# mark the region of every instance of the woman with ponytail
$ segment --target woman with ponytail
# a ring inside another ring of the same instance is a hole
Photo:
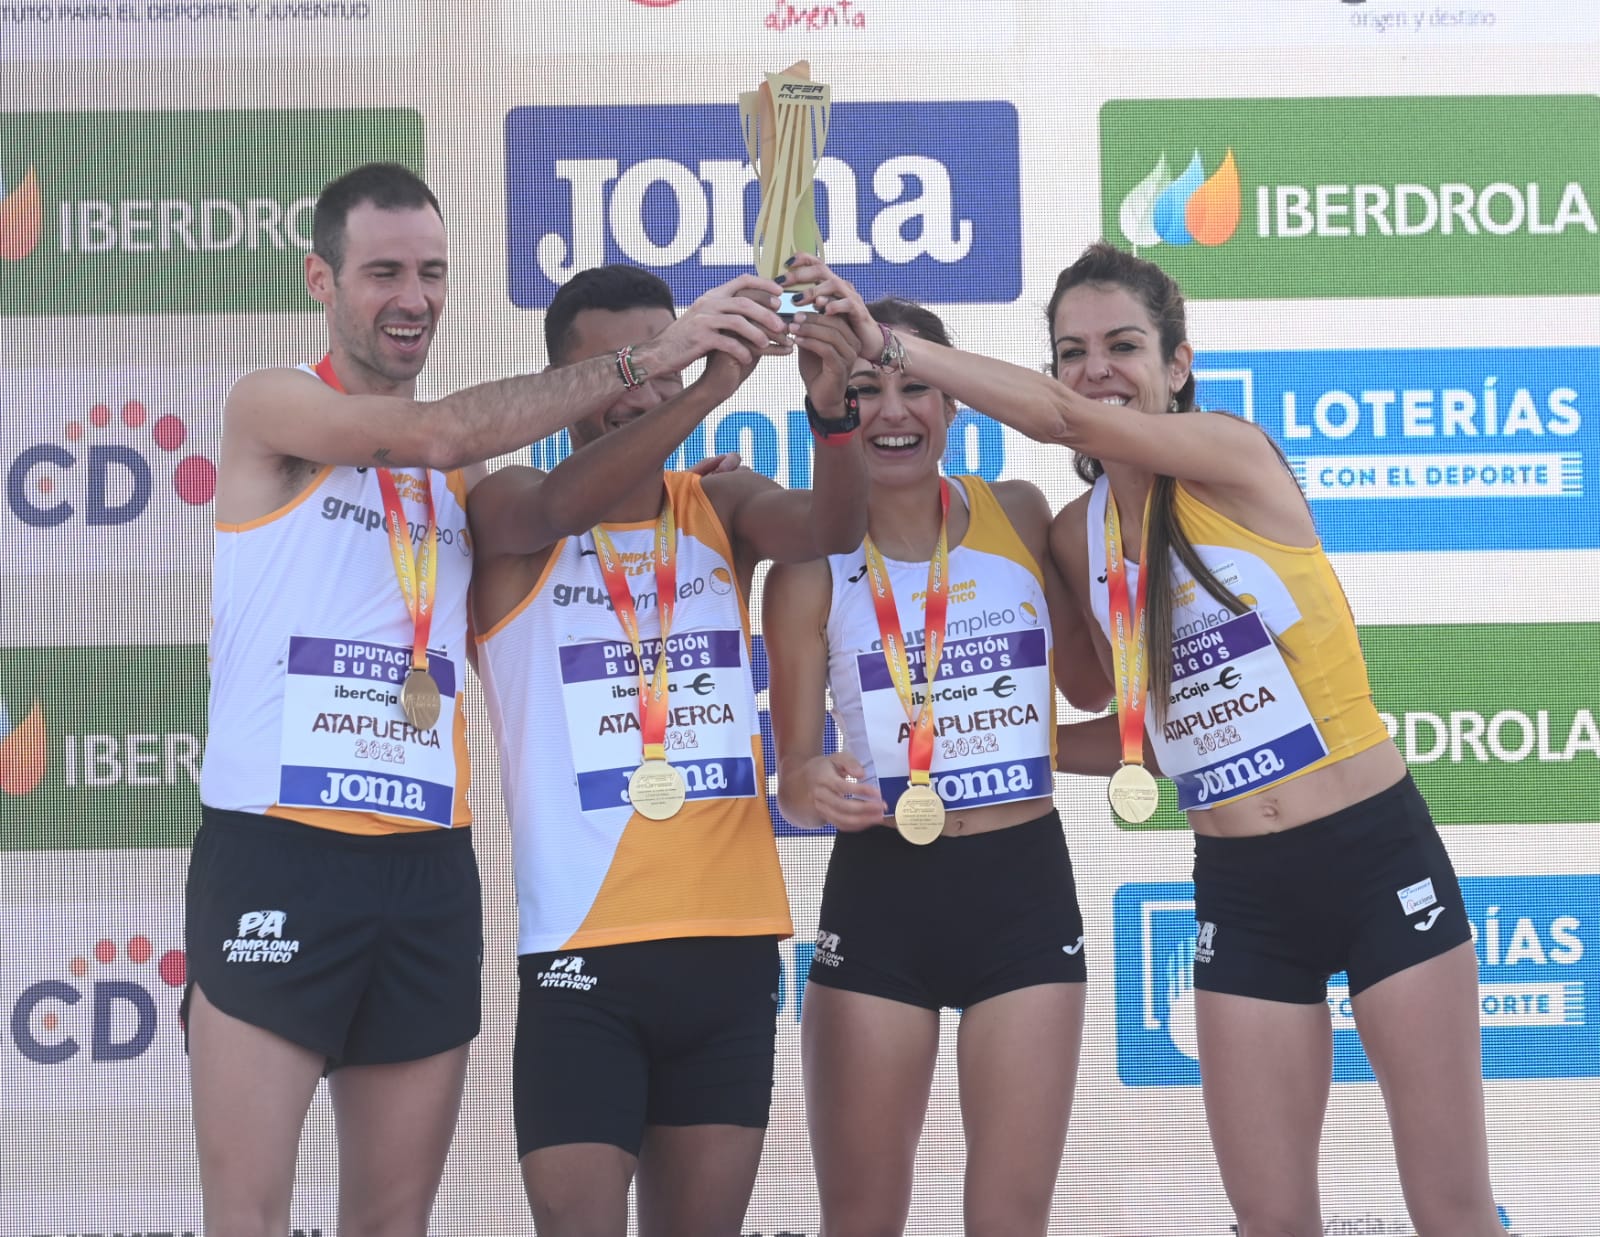
[[[818,282],[812,298],[829,313],[849,316],[863,353],[1043,442],[1070,448],[1088,489],[1054,518],[1050,553],[1083,610],[1118,703],[1117,718],[1068,729],[1094,737],[1120,729],[1117,744],[1099,743],[1114,809],[1135,821],[1155,806],[1147,755],[1173,780],[1195,835],[1196,1017],[1203,1096],[1215,1154],[1241,1237],[1311,1237],[1322,1232],[1317,1159],[1333,1061],[1327,979],[1347,971],[1354,1019],[1385,1099],[1403,1193],[1419,1237],[1490,1237],[1501,1232],[1490,1188],[1481,1067],[1476,960],[1457,878],[1429,813],[1373,704],[1353,616],[1318,538],[1310,511],[1279,450],[1261,429],[1229,415],[1196,411],[1182,292],[1160,268],[1100,242],[1061,273],[1048,308],[1052,376],[888,331],[872,321],[853,289],[808,257],[796,261],[790,279]],[[1060,768],[1081,770],[1095,743],[1062,744]]]

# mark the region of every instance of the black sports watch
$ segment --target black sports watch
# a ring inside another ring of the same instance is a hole
[[[846,386],[844,404],[845,412],[842,417],[824,418],[818,412],[809,395],[804,398],[804,406],[812,432],[821,438],[842,437],[854,432],[859,426],[859,392],[855,386]]]

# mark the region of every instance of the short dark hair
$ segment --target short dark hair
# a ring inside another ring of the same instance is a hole
[[[593,309],[618,312],[641,308],[662,308],[677,316],[671,288],[657,275],[634,266],[618,263],[580,271],[558,289],[548,308],[544,323],[544,337],[550,365],[566,364],[575,319],[582,312]]]
[[[337,276],[340,271],[344,256],[348,216],[357,206],[368,203],[381,210],[398,211],[431,207],[442,221],[442,212],[435,196],[419,175],[402,165],[390,162],[375,162],[358,166],[327,183],[318,198],[313,215],[313,251],[327,262]]]

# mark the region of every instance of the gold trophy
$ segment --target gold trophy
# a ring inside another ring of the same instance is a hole
[[[823,245],[815,210],[814,179],[826,140],[831,108],[830,86],[811,81],[809,62],[799,61],[780,73],[770,73],[758,90],[740,93],[739,104],[744,143],[759,181],[761,203],[753,235],[754,264],[758,275],[775,280],[790,257],[800,252],[823,256]],[[786,290],[778,311],[783,316],[815,310],[813,305],[797,305],[794,298],[803,288]]]

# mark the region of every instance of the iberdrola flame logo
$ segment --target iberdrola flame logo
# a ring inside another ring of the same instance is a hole
[[[0,701],[0,793],[20,796],[30,793],[42,779],[46,765],[46,731],[42,706],[36,698],[31,709],[19,724],[13,729],[4,701]]]
[[[0,260],[17,261],[28,257],[36,248],[42,232],[42,200],[35,169],[30,165],[20,185],[7,193],[3,175],[0,175]]]
[[[1161,244],[1217,246],[1232,238],[1240,220],[1241,196],[1239,173],[1231,147],[1214,173],[1207,177],[1198,150],[1180,176],[1173,177],[1164,151],[1153,168],[1125,197],[1119,209],[1119,225],[1125,239],[1136,250]]]

